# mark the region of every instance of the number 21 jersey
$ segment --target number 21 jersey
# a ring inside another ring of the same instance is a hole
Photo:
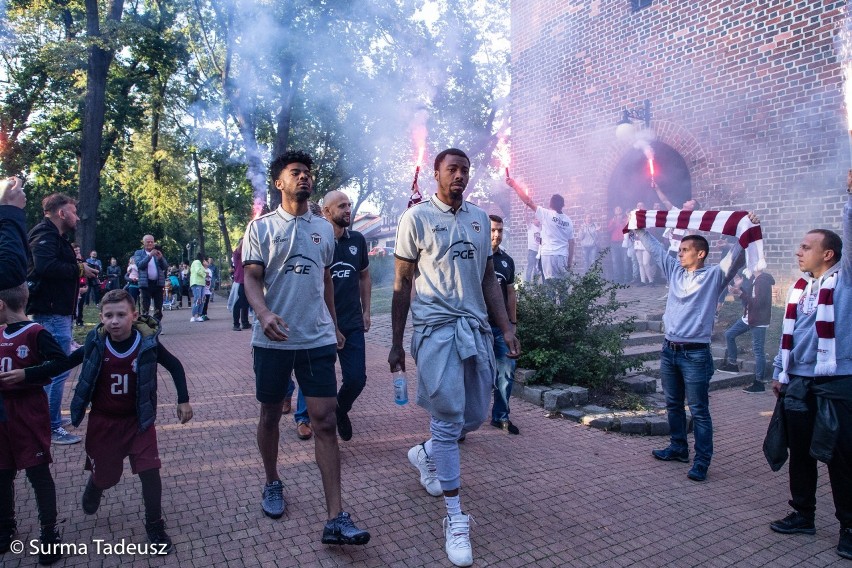
[[[134,329],[135,339],[130,348],[123,352],[118,352],[108,337],[106,338],[104,355],[92,400],[92,412],[115,416],[135,416],[137,411],[136,407],[137,383],[137,359],[141,341],[141,335]]]

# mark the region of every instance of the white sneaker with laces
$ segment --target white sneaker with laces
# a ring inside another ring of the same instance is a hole
[[[461,514],[460,515],[448,516],[444,517],[443,524],[446,539],[445,550],[449,559],[453,565],[462,567],[471,566],[473,563],[472,549],[470,541],[470,522],[472,519],[469,515]]]
[[[81,441],[81,437],[70,433],[61,426],[51,430],[51,442],[55,445],[69,445],[78,443]]]
[[[408,450],[408,458],[410,463],[419,470],[420,476],[420,483],[431,496],[441,496],[443,492],[437,477],[437,472],[433,460],[427,455],[424,444],[419,444]]]

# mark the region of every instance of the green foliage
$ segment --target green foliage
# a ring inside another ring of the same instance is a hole
[[[543,384],[560,382],[593,388],[613,389],[615,377],[639,365],[623,356],[623,341],[634,330],[633,317],[618,321],[616,312],[627,304],[617,301],[616,290],[623,287],[603,279],[600,256],[585,275],[571,273],[567,278],[540,285],[525,284],[518,293],[518,334],[523,348],[519,366],[536,370],[533,382]]]

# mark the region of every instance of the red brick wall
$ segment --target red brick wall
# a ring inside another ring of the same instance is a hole
[[[562,192],[568,212],[579,225],[584,212],[590,212],[600,221],[605,220],[609,177],[618,161],[631,146],[614,138],[621,107],[638,108],[644,99],[652,100],[652,125],[658,139],[679,151],[691,171],[693,195],[708,207],[755,210],[763,219],[768,267],[785,284],[795,275],[794,250],[805,230],[819,226],[839,230],[839,213],[845,198],[846,170],[852,167],[842,97],[842,75],[838,58],[838,37],[846,11],[846,2],[761,0],[654,1],[651,7],[632,13],[629,0],[513,0],[512,5],[512,175],[529,183],[537,203],[545,204],[550,193]],[[515,200],[511,222],[517,234],[523,234],[523,205]],[[516,259],[525,259],[525,239],[513,239],[509,249]]]

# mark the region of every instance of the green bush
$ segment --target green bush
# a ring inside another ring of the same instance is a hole
[[[539,285],[526,284],[518,291],[518,334],[523,351],[517,365],[536,371],[533,382],[539,385],[560,382],[597,389],[612,390],[616,383],[615,377],[642,364],[624,357],[622,341],[634,330],[634,317],[617,321],[616,312],[627,304],[617,301],[616,291],[624,286],[604,280],[600,255],[587,274],[570,273],[566,278]]]

